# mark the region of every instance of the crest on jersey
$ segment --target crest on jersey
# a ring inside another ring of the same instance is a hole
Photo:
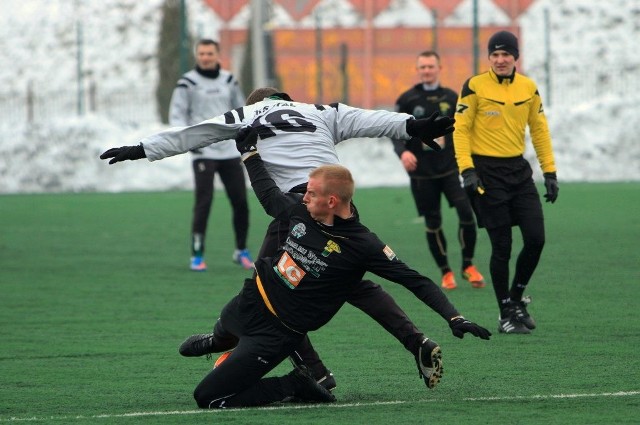
[[[335,242],[331,240],[329,240],[324,248],[324,249],[321,255],[324,257],[328,257],[332,252],[342,253],[339,245]]]
[[[442,115],[446,115],[449,111],[451,107],[449,103],[445,102],[440,102],[439,104],[439,108]]]
[[[306,233],[306,227],[303,223],[299,223],[294,226],[291,231],[292,236],[296,237],[294,238],[299,238],[305,235]]]

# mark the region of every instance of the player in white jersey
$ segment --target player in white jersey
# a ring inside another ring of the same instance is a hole
[[[191,226],[192,236],[190,269],[196,271],[205,271],[207,267],[204,258],[207,226],[211,208],[214,198],[214,177],[217,172],[224,187],[232,208],[233,216],[232,220],[235,237],[235,250],[232,256],[233,260],[247,269],[253,269],[253,262],[246,245],[249,225],[249,217],[244,170],[234,140],[229,140],[209,145],[192,151],[195,194]],[[169,112],[169,124],[173,127],[180,127],[194,124],[245,104],[245,99],[238,82],[229,71],[221,68],[219,60],[219,44],[210,38],[197,41],[195,49],[196,67],[180,77],[172,94]]]
[[[274,88],[260,88],[247,97],[247,105],[192,126],[168,129],[145,138],[137,145],[109,149],[101,155],[101,159],[110,159],[109,164],[147,157],[151,162],[235,137],[242,127],[250,126],[256,129],[259,135],[257,147],[266,168],[281,191],[305,192],[309,172],[321,165],[340,163],[334,145],[344,140],[359,137],[387,137],[406,141],[416,136],[437,151],[441,147],[432,140],[453,132],[453,119],[435,113],[428,118],[416,119],[411,115],[386,111],[361,109],[339,103],[327,105],[316,105],[292,101],[290,97]],[[419,352],[425,338],[389,294],[372,281],[363,281],[351,295],[348,302],[368,314],[396,338],[419,360]],[[335,385],[335,381],[329,370],[323,365],[307,338],[298,351],[298,359],[310,368],[315,377],[331,390]],[[258,257],[270,256],[276,252],[288,230],[287,224],[274,220],[270,225]]]

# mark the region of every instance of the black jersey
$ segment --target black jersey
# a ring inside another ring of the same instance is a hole
[[[266,212],[274,218],[289,222],[289,232],[286,241],[273,258],[259,258],[255,264],[259,280],[259,288],[266,305],[286,326],[300,332],[305,332],[318,329],[329,321],[346,301],[350,293],[361,281],[367,271],[402,285],[414,293],[417,297],[447,320],[459,314],[440,289],[433,281],[410,268],[398,258],[393,251],[372,232],[359,221],[357,210],[353,206],[353,216],[348,219],[334,218],[334,226],[327,226],[315,221],[302,203],[302,194],[282,193],[270,177],[258,154],[244,161],[254,190]]]
[[[445,144],[443,150],[438,152],[429,149],[418,139],[412,139],[408,141],[398,140],[393,140],[395,150],[399,157],[403,151],[408,149],[417,157],[417,169],[408,173],[412,177],[423,177],[435,178],[450,174],[458,171],[453,146],[453,136],[450,134],[444,137]],[[454,116],[458,95],[452,90],[439,86],[433,90],[425,90],[422,84],[417,84],[409,90],[403,93],[396,102],[395,108],[396,112],[401,112],[413,115],[417,119],[428,117],[436,112],[449,117]]]

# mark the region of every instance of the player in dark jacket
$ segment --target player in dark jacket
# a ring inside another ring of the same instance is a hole
[[[309,172],[321,165],[338,163],[339,159],[335,145],[344,140],[356,137],[387,137],[404,140],[416,136],[435,149],[440,148],[432,139],[453,132],[453,119],[435,114],[427,118],[417,119],[408,114],[385,111],[364,110],[339,103],[316,105],[292,101],[288,95],[274,88],[255,89],[247,98],[247,105],[196,125],[182,128],[173,128],[143,139],[140,145],[109,149],[101,155],[101,159],[112,158],[109,163],[144,158],[155,160],[212,144],[235,137],[240,129],[250,125],[258,131],[260,138],[257,143],[265,167],[282,192],[305,193]],[[348,302],[373,318],[400,342],[418,361],[425,338],[395,301],[381,286],[366,279],[362,284],[353,287]],[[336,387],[335,377],[323,363],[306,336],[292,358],[298,364],[302,363],[310,368],[313,375],[328,390]],[[274,257],[286,239],[289,229],[288,222],[273,220],[269,226],[258,257]],[[434,384],[422,374],[427,387]]]
[[[436,152],[425,145],[418,139],[405,140],[393,139],[394,148],[410,178],[411,190],[419,215],[423,216],[426,224],[426,237],[429,249],[442,274],[441,286],[449,291],[457,287],[454,274],[449,264],[447,253],[447,242],[442,227],[441,196],[445,196],[450,206],[455,208],[459,219],[458,236],[462,252],[461,276],[477,289],[485,286],[484,278],[473,264],[476,241],[476,225],[469,200],[460,183],[458,167],[455,158],[452,133],[437,139],[442,148],[441,152]],[[434,51],[424,51],[418,55],[416,67],[420,83],[403,93],[396,102],[395,111],[410,114],[417,118],[427,117],[436,112],[453,118],[457,100],[457,93],[440,85],[439,79],[441,68],[439,55]]]
[[[259,258],[256,263],[257,276],[246,280],[242,291],[225,306],[212,334],[201,334],[190,337],[180,347],[181,355],[196,356],[233,349],[232,353],[203,379],[193,394],[200,408],[213,408],[255,406],[293,399],[311,402],[330,402],[336,399],[309,375],[296,370],[283,377],[262,378],[296,349],[307,332],[318,329],[329,321],[347,300],[353,287],[360,284],[364,273],[369,271],[389,280],[402,284],[447,321],[454,335],[462,338],[466,332],[487,340],[491,332],[463,318],[434,282],[408,267],[373,233],[359,222],[357,211],[351,202],[354,188],[352,176],[347,169],[339,165],[323,165],[310,173],[305,196],[294,193],[283,194],[266,170],[256,149],[257,135],[254,130],[239,133],[237,141],[254,190],[266,212],[274,218],[289,222],[289,235],[275,257]],[[442,372],[440,348],[431,340],[428,352],[423,353],[421,365],[424,373],[437,382]]]

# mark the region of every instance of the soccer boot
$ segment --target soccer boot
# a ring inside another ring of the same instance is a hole
[[[191,257],[190,268],[193,271],[205,271],[207,270],[207,266],[202,256],[193,256],[195,257]]]
[[[292,381],[294,388],[293,401],[327,403],[336,401],[335,396],[331,394],[331,392],[318,383],[311,375],[308,371],[304,371],[301,367],[297,367],[287,375]]]
[[[215,344],[213,332],[206,334],[196,334],[189,337],[180,345],[179,352],[182,356],[189,357],[197,357],[205,355],[208,357],[213,353],[218,351]]]
[[[451,270],[443,275],[441,285],[443,289],[448,290],[453,290],[457,288],[457,285],[455,279],[454,274]]]
[[[530,305],[531,299],[526,300],[523,298],[520,302],[516,303],[517,307],[517,315],[516,319],[526,326],[527,328],[532,330],[536,328],[536,322],[528,312],[527,309],[528,303]]]
[[[483,277],[481,273],[477,269],[474,265],[467,266],[462,272],[462,276],[465,280],[469,281],[473,288],[481,288],[485,287],[485,282]]]
[[[322,365],[322,371],[317,370],[310,374],[316,379],[319,384],[328,390],[333,391],[337,386],[335,378],[332,372],[328,369]],[[293,366],[301,371],[306,374],[309,369],[302,359],[300,357],[297,352],[292,354],[289,358]]]
[[[527,334],[531,333],[529,328],[519,319],[522,317],[522,312],[519,305],[512,303],[511,305],[503,309],[499,318],[499,324],[498,329],[499,333],[516,334]]]
[[[425,338],[420,345],[417,356],[415,358],[420,377],[423,379],[427,387],[431,389],[437,385],[442,377],[443,373],[442,357],[441,350],[437,343],[427,338]]]
[[[329,369],[326,369],[326,373],[322,376],[316,379],[317,383],[329,391],[333,391],[336,388],[337,384],[333,374]]]
[[[238,250],[237,248],[234,252],[232,257],[233,261],[240,265],[246,269],[251,269],[255,266],[248,249]]]

